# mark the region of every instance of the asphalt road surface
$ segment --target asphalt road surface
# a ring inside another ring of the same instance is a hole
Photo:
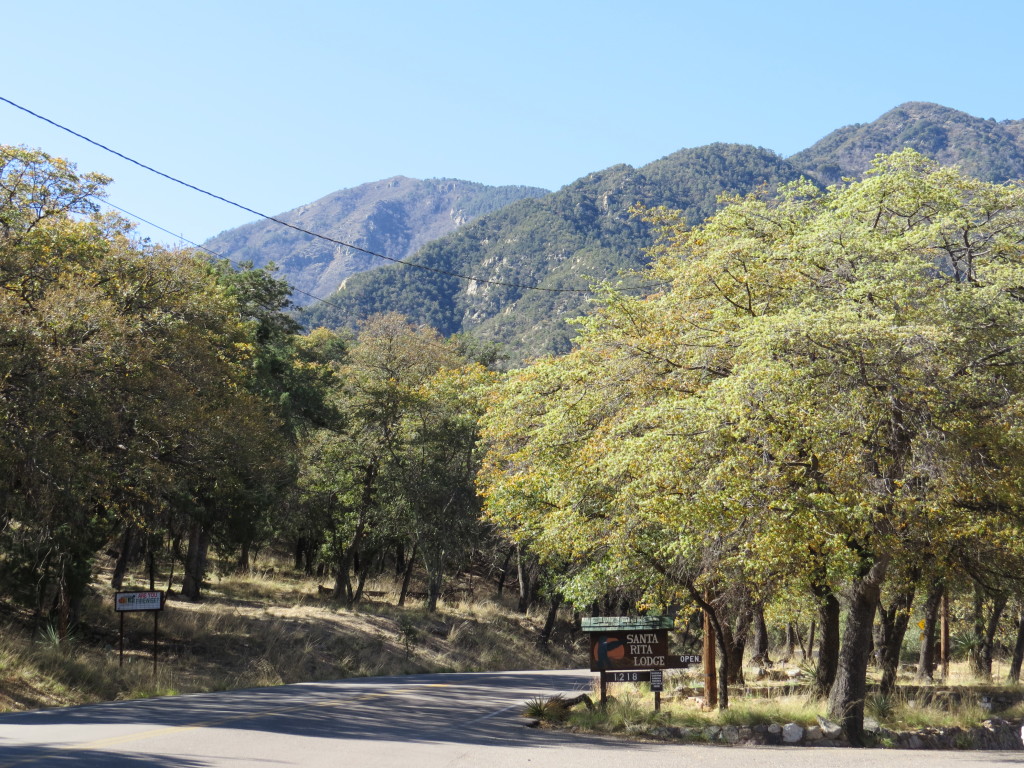
[[[1024,752],[927,752],[799,747],[742,747],[669,744],[637,744],[610,738],[589,737],[527,728],[518,713],[528,698],[589,690],[595,675],[584,671],[428,675],[349,680],[105,704],[4,715],[0,715],[0,766],[139,768],[222,768],[298,766],[305,768],[443,767],[616,768],[620,766],[724,768],[730,766],[803,768],[812,766],[965,768],[969,766],[1024,765]]]

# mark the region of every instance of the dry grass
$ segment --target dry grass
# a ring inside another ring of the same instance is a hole
[[[429,615],[416,600],[406,608],[396,608],[393,584],[377,583],[366,587],[387,594],[350,611],[318,593],[316,582],[299,576],[270,572],[216,579],[203,602],[193,604],[171,597],[159,619],[160,646],[157,673],[152,674],[152,614],[127,616],[124,667],[118,667],[117,626],[109,587],[96,587],[86,606],[83,625],[89,630],[62,642],[44,633],[34,636],[14,620],[0,630],[0,711],[170,694],[278,685],[292,682],[428,672],[572,667],[585,655],[582,636],[573,636],[564,622],[546,653],[534,644],[544,616],[519,614],[497,601],[441,603],[437,612]]]
[[[666,691],[674,691],[675,695],[663,694],[661,713],[654,713],[653,696],[646,685],[609,684],[610,704],[605,711],[575,708],[568,717],[568,726],[583,731],[614,733],[656,725],[673,725],[697,728],[715,725],[751,725],[794,722],[805,726],[814,725],[819,716],[826,716],[826,701],[808,693],[785,693],[793,684],[767,680],[748,685],[749,695],[730,694],[730,709],[706,711],[701,707],[703,687],[700,670],[691,669],[673,673],[666,680]],[[952,663],[948,681],[921,685],[908,676],[902,676],[896,692],[887,696],[871,692],[865,702],[865,712],[891,731],[902,731],[929,728],[974,728],[992,715],[1019,722],[1024,716],[1024,700],[1003,710],[981,705],[982,701],[1005,702],[1024,699],[1024,688],[1019,685],[995,685],[990,681],[979,681],[970,671],[966,662]],[[880,673],[872,669],[869,682],[877,683]],[[545,720],[538,702],[532,715]],[[594,699],[600,694],[595,688]]]

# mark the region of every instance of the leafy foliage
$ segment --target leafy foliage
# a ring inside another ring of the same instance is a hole
[[[643,299],[609,289],[600,311],[583,321],[577,349],[509,374],[493,397],[484,421],[489,450],[480,479],[488,517],[545,557],[571,563],[566,592],[581,606],[622,582],[644,590],[647,605],[661,608],[738,578],[763,594],[805,578],[845,584],[850,616],[832,710],[851,724],[861,707],[872,616],[890,565],[902,561],[948,564],[954,553],[970,548],[1021,563],[1018,489],[1024,480],[1024,445],[1018,425],[1024,388],[1024,309],[1019,298],[1024,279],[1024,189],[978,182],[909,150],[877,160],[865,181],[823,193],[807,182],[785,185],[777,194],[740,197],[704,225],[688,231],[676,213],[651,210],[648,218],[663,229],[648,278],[667,287]]]
[[[89,580],[93,555],[118,527],[152,528],[171,506],[192,511],[216,504],[223,510],[280,479],[280,453],[274,412],[246,387],[253,342],[237,305],[207,263],[187,255],[140,245],[131,239],[129,226],[119,218],[97,215],[90,198],[102,192],[103,177],[77,175],[73,166],[39,152],[3,146],[0,150],[0,180],[5,194],[0,213],[0,475],[0,565],[11,585],[42,608],[52,598],[60,631],[65,633]]]
[[[761,183],[774,187],[799,176],[794,168],[770,151],[735,145],[718,144],[691,150],[683,150],[639,169],[620,164],[583,178],[546,197],[519,201],[481,218],[423,247],[415,260],[436,269],[467,274],[497,282],[550,288],[586,289],[592,281],[615,279],[620,272],[645,264],[645,248],[654,242],[650,225],[629,213],[634,205],[668,205],[683,211],[692,223],[698,223],[714,211],[718,194],[746,192]],[[512,361],[548,352],[566,352],[574,332],[564,321],[587,307],[588,294],[530,291],[508,285],[474,282],[395,264],[349,278],[343,290],[331,297],[331,304],[308,308],[302,320],[308,325],[349,326],[372,314],[394,310],[449,335],[463,330],[507,346]]]

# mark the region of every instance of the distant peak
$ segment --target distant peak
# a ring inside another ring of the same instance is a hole
[[[980,119],[966,112],[935,103],[922,101],[910,101],[901,104],[885,113],[880,119],[890,116],[907,116],[915,118],[943,116],[948,118],[953,117],[960,119]]]

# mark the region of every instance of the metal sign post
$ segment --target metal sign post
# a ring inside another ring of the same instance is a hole
[[[153,674],[156,675],[157,671],[158,639],[158,620],[159,612],[163,610],[165,601],[165,592],[158,590],[143,592],[117,592],[114,597],[114,610],[120,614],[119,663],[119,667],[123,667],[124,645],[124,618],[126,612],[152,612],[154,617],[153,642]]]

